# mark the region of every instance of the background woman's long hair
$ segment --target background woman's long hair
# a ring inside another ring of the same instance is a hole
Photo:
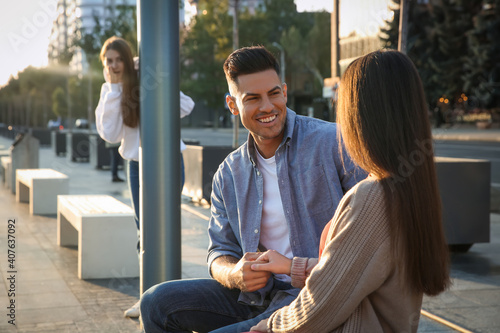
[[[140,116],[140,110],[139,85],[138,74],[134,67],[134,62],[131,49],[128,43],[124,39],[114,36],[106,40],[100,52],[100,58],[104,65],[105,63],[105,53],[111,49],[117,51],[122,58],[124,65],[124,70],[122,78],[122,98],[121,103],[122,115],[124,124],[132,128],[139,126]]]
[[[387,50],[373,52],[354,61],[346,70],[340,86],[337,120],[341,130],[339,134],[349,154],[361,167],[379,178],[384,187],[387,210],[390,214],[392,251],[394,261],[401,270],[401,277],[410,287],[412,291],[435,295],[446,289],[449,284],[449,255],[443,231],[441,211],[441,201],[438,188],[428,113],[421,81],[415,67],[409,58],[400,52]]]

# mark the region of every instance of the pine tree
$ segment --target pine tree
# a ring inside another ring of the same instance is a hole
[[[422,79],[428,102],[431,106],[435,105],[440,97],[447,96],[452,102],[463,94],[465,63],[467,59],[467,32],[473,29],[473,16],[480,10],[481,0],[435,0],[426,4],[414,1],[410,1],[407,50],[408,55],[415,64]],[[382,32],[381,38],[387,48],[397,48],[399,21],[399,6],[400,0],[395,0],[392,5],[394,9],[394,18]]]
[[[469,95],[473,96],[474,101],[481,107],[490,108],[496,108],[500,107],[500,0],[483,0],[481,11],[474,17],[474,28],[467,34],[469,49],[469,55],[465,64],[466,73],[463,75],[464,85],[464,89]]]
[[[465,68],[464,65],[468,56],[467,32],[473,29],[473,16],[479,11],[481,4],[481,0],[442,0],[441,5],[434,15],[437,18],[435,27],[437,36],[439,54],[438,61],[433,64],[440,77],[440,81],[436,83],[439,91],[453,101],[457,101],[463,92],[463,77]]]
[[[407,53],[414,63],[421,77],[429,104],[434,104],[439,97],[436,93],[436,82],[440,81],[435,69],[433,68],[431,59],[438,58],[439,54],[436,51],[437,38],[435,32],[433,19],[432,6],[425,4],[421,4],[414,1],[410,1],[409,17],[408,24]],[[400,12],[399,8],[401,0],[394,0],[388,7],[393,11],[394,15],[392,20],[386,22],[387,26],[381,29],[381,33],[380,37],[385,48],[397,49],[398,45]]]

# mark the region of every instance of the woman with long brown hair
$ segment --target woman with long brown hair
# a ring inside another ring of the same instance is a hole
[[[99,135],[106,141],[112,143],[120,143],[119,152],[127,162],[127,178],[135,216],[135,220],[139,238],[140,225],[139,220],[140,213],[139,204],[139,192],[140,188],[139,175],[140,122],[140,89],[138,71],[129,44],[122,38],[114,36],[105,41],[101,49],[100,58],[104,67],[104,75],[107,82],[102,85],[100,99],[96,111],[96,125]],[[194,106],[194,100],[180,92],[180,118],[190,114]],[[126,317],[140,317],[139,301],[132,307],[125,312]],[[184,182],[184,167],[181,153],[181,188]],[[181,140],[181,151],[186,147]],[[139,252],[140,240],[137,241],[137,249]]]
[[[125,40],[119,37],[113,36],[105,41],[101,49],[100,56],[104,69],[104,75],[106,82],[102,85],[100,99],[96,111],[96,125],[98,133],[107,143],[120,143],[118,150],[120,154],[126,162],[127,180],[132,204],[135,214],[135,221],[139,236],[140,225],[139,220],[139,164],[140,130],[140,113],[139,84],[138,73],[135,67],[131,48]],[[126,316],[139,317],[139,302],[125,312]],[[136,246],[139,252],[139,239]]]
[[[251,268],[255,270],[264,270],[292,275],[292,284],[304,287],[296,300],[288,306],[275,312],[251,329],[263,332],[417,332],[423,294],[437,295],[449,286],[449,256],[441,220],[441,207],[434,163],[430,127],[422,84],[414,65],[408,57],[400,52],[381,50],[359,58],[349,65],[341,81],[337,114],[341,140],[351,158],[370,174],[367,179],[359,183],[344,196],[333,218],[323,232],[319,259],[307,258],[288,259],[271,250],[263,254]]]

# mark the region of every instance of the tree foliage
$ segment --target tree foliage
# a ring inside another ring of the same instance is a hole
[[[469,48],[469,52],[464,65],[466,70],[463,77],[464,83],[464,90],[470,93],[475,97],[477,104],[482,107],[491,108],[500,107],[500,4],[500,0],[492,0],[488,1],[484,1],[481,10],[475,18],[473,23],[474,27],[467,34]]]
[[[238,15],[239,47],[258,45],[263,45],[276,55],[278,59],[280,50],[272,43],[278,43],[285,49],[286,77],[289,82],[292,78],[291,72],[310,72],[316,83],[315,96],[321,96],[321,89],[323,78],[330,76],[330,14],[326,12],[318,13],[298,13],[293,0],[265,0],[261,6],[251,13],[247,10],[241,10]],[[182,90],[200,100],[205,102],[208,107],[217,110],[221,110],[223,105],[223,96],[228,90],[222,69],[223,62],[232,51],[232,45],[233,21],[228,12],[232,2],[227,0],[219,1],[207,0],[199,3],[202,14],[195,17],[183,36],[181,50],[181,86]]]
[[[6,86],[0,89],[0,121],[6,122],[10,121],[24,125],[28,119],[27,114],[34,118],[30,125],[45,125],[47,120],[56,116],[68,116],[67,95],[70,94],[72,117],[86,117],[88,109],[88,85],[89,75],[68,74],[68,64],[77,47],[83,50],[89,63],[92,82],[92,103],[97,104],[102,76],[102,65],[98,57],[102,45],[106,39],[114,35],[121,36],[131,44],[133,52],[137,50],[137,22],[135,6],[117,6],[114,19],[101,20],[94,18],[95,26],[90,30],[78,29],[72,44],[60,57],[60,65],[54,65],[41,69],[29,68],[20,73],[18,78],[12,78]],[[296,73],[308,73],[314,86],[313,97],[321,96],[322,79],[330,76],[330,14],[325,12],[315,13],[298,13],[293,0],[264,0],[254,13],[242,8],[238,14],[239,24],[239,46],[264,45],[280,59],[280,50],[272,44],[278,42],[285,50],[286,80],[291,88]],[[223,62],[233,49],[233,21],[230,12],[230,0],[205,0],[199,2],[200,14],[193,18],[190,24],[181,34],[180,58],[181,62],[181,89],[196,100],[198,105],[204,105],[213,110],[223,110],[224,95],[228,90],[222,67]]]
[[[52,96],[52,110],[55,115],[59,117],[67,117],[68,115],[68,106],[66,97],[66,93],[64,91],[62,87],[57,87],[53,92],[51,98]]]
[[[441,0],[422,5],[411,0],[408,31],[408,54],[415,64],[422,78],[428,101],[431,106],[436,105],[441,97],[449,98],[451,104],[458,104],[463,103],[463,96],[470,95],[471,100],[476,100],[480,106],[491,108],[500,106],[500,0]],[[399,20],[399,0],[393,2],[394,20],[388,23],[387,28],[382,31],[381,37],[386,47],[397,48]]]

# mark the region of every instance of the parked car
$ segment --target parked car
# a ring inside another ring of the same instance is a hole
[[[89,124],[87,119],[81,118],[77,119],[76,119],[75,123],[75,127],[81,129],[87,129],[89,128]]]
[[[47,128],[50,129],[61,129],[62,123],[61,117],[59,117],[55,120],[52,120],[52,119],[48,121]]]

